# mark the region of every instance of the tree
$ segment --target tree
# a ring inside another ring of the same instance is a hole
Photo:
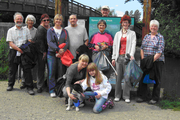
[[[117,14],[116,14],[114,9],[111,9],[109,13],[110,16],[117,17]],[[101,7],[100,5],[98,8],[95,9],[101,12]]]
[[[135,23],[136,23],[140,22],[140,18],[141,12],[138,11],[140,10],[136,10],[133,15],[133,10],[131,10],[130,13],[127,11],[125,11],[125,14],[131,16],[129,17],[134,17],[135,19]]]

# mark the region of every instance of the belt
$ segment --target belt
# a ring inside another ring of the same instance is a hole
[[[121,56],[125,57],[125,54],[120,54],[122,55],[118,55]]]

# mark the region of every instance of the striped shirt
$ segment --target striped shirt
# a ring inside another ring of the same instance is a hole
[[[141,48],[143,51],[144,52],[144,56],[145,58],[150,55],[155,55],[157,53],[161,53],[161,56],[156,60],[159,61],[165,61],[164,55],[164,51],[165,43],[164,38],[159,32],[155,37],[154,36],[152,40],[151,37],[151,33],[150,33],[148,34],[144,37],[144,38],[142,42]]]
[[[11,28],[10,28],[7,33],[7,36],[6,41],[9,42],[11,41],[18,47],[22,46],[21,45],[26,43],[28,41],[26,40],[31,40],[31,37],[30,32],[27,28],[21,27],[21,29],[19,29],[15,26]],[[12,49],[11,46],[10,49]]]

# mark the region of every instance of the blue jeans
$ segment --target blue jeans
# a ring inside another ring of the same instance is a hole
[[[93,108],[93,112],[98,113],[100,113],[102,110],[102,106],[106,101],[108,99],[106,99],[102,97],[98,98],[100,99],[95,98],[96,101],[94,107]],[[85,91],[87,92],[84,92],[85,98],[87,99],[91,96],[95,96],[94,92],[89,91]]]

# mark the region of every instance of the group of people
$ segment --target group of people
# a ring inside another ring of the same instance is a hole
[[[36,18],[32,15],[27,15],[25,22],[27,26],[23,27],[23,15],[17,11],[14,15],[15,26],[8,30],[6,42],[9,42],[10,49],[8,58],[9,60],[9,77],[7,91],[12,91],[15,83],[16,72],[18,68],[18,64],[20,64],[23,70],[24,82],[22,86],[27,88],[27,92],[31,95],[36,94],[33,90],[33,79],[37,79],[37,92],[40,93],[43,91],[45,66],[47,62],[48,75],[47,82],[49,90],[49,93],[52,98],[56,97],[55,86],[58,78],[65,75],[66,79],[65,87],[62,89],[66,105],[67,103],[67,98],[76,99],[76,97],[71,93],[73,84],[81,84],[84,91],[89,87],[91,91],[98,93],[95,97],[96,101],[93,110],[96,114],[102,111],[102,106],[106,101],[111,90],[111,85],[108,81],[108,78],[100,71],[95,63],[89,63],[90,59],[94,60],[98,52],[102,50],[107,50],[110,56],[109,56],[113,66],[115,66],[117,72],[115,90],[115,96],[114,101],[118,102],[123,98],[128,104],[130,101],[130,91],[131,87],[125,81],[123,92],[121,84],[124,76],[124,72],[126,68],[125,61],[128,53],[130,56],[130,60],[136,59],[134,57],[136,46],[136,36],[135,32],[129,29],[131,22],[131,16],[125,15],[122,17],[120,22],[121,26],[121,30],[117,32],[114,36],[106,30],[107,25],[105,21],[101,20],[97,23],[98,31],[89,38],[85,27],[81,26],[77,24],[77,16],[73,14],[69,16],[70,25],[62,29],[63,20],[63,16],[59,14],[56,14],[53,21],[54,26],[50,27],[49,23],[51,18],[46,14],[41,15],[40,24],[37,29],[32,25],[36,23]],[[156,19],[150,22],[150,33],[145,36],[142,42],[141,49],[141,59],[143,66],[143,76],[139,83],[137,103],[138,102],[148,101],[153,104],[159,100],[161,78],[162,74],[162,67],[164,63],[164,45],[165,45],[163,36],[157,32],[159,27],[159,23]],[[37,51],[37,59],[34,61],[35,67],[28,67],[22,62],[22,57],[25,52],[20,47],[28,42],[35,44]],[[155,83],[152,96],[150,96],[147,84],[143,83],[143,79],[146,74],[153,73],[153,79],[157,82]],[[69,66],[64,65],[61,60],[62,55],[69,49],[73,56],[73,63]],[[84,54],[79,55],[78,48],[83,45],[87,46],[92,52],[92,56]],[[108,17],[110,10],[108,6],[102,6],[101,12],[103,17]],[[76,57],[77,54],[80,56],[77,61]],[[15,57],[19,62],[14,62]],[[151,62],[151,69],[149,66],[149,62]],[[63,43],[64,47],[60,47]]]

